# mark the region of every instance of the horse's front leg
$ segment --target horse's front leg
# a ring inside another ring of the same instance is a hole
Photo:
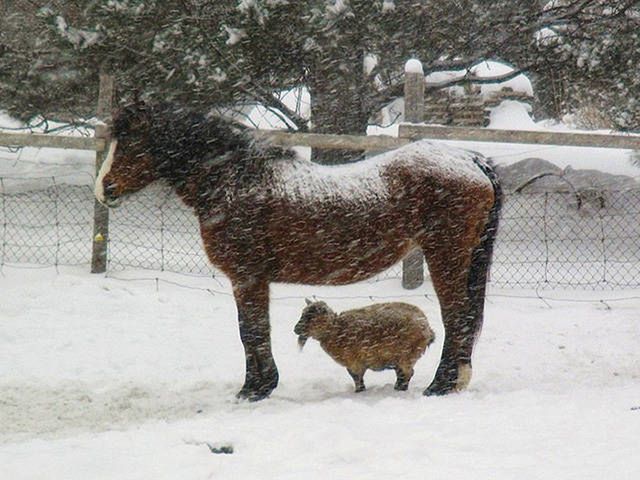
[[[241,340],[244,346],[246,362],[246,369],[245,384],[236,396],[253,401],[264,399],[275,389],[278,383],[278,373],[271,349],[269,313],[269,284],[265,282],[246,281],[234,286],[234,294],[236,302]]]

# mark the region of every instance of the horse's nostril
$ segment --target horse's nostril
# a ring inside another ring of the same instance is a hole
[[[105,197],[109,198],[113,198],[115,196],[116,192],[116,186],[113,182],[108,184],[104,186],[104,191]]]

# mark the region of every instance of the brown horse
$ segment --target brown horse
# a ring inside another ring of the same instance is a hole
[[[110,150],[96,181],[96,198],[109,207],[116,207],[123,198],[158,180],[166,181],[198,216],[204,247],[210,261],[230,278],[237,307],[240,333],[246,356],[246,380],[238,396],[256,401],[269,395],[278,384],[278,373],[271,351],[269,313],[269,283],[280,282],[320,285],[340,285],[360,281],[392,266],[416,246],[423,249],[438,300],[446,333],[441,360],[433,380],[424,394],[443,394],[465,388],[471,377],[471,353],[482,323],[486,282],[501,202],[500,186],[490,166],[477,154],[422,141],[354,164],[335,166],[321,166],[299,158],[291,151],[257,141],[246,129],[221,118],[208,116],[170,106],[149,106],[139,103],[122,108],[114,114]]]

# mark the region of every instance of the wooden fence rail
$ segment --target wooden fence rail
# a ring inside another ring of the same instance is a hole
[[[529,131],[501,130],[467,127],[449,127],[424,125],[424,77],[421,64],[416,60],[410,60],[405,67],[405,123],[400,125],[398,137],[381,136],[334,135],[306,133],[291,133],[279,131],[255,131],[256,136],[282,146],[304,146],[312,148],[375,151],[390,150],[419,139],[429,139],[564,146],[610,148],[640,150],[640,136]],[[0,133],[0,146],[75,149],[96,151],[96,169],[100,167],[110,140],[108,129],[99,124],[95,138],[54,135],[14,133]],[[106,268],[106,252],[108,237],[108,210],[96,202],[94,214],[94,229],[92,263],[92,272],[104,272]],[[416,289],[423,281],[423,259],[420,251],[413,251],[403,262],[403,287]],[[101,74],[97,116],[99,120],[107,120],[114,94],[114,84],[112,76]]]
[[[394,149],[410,143],[411,140],[407,139],[381,135],[373,136],[340,135],[334,134],[294,133],[280,131],[257,130],[254,135],[261,139],[265,139],[275,144],[282,146],[301,146],[324,149],[333,149],[365,151],[381,151]]]
[[[254,132],[257,138],[267,139],[280,146],[302,146],[314,148],[377,151],[388,150],[400,147],[418,139],[424,139],[527,144],[640,150],[640,136],[630,135],[614,135],[582,133],[545,132],[513,130],[503,130],[469,127],[449,127],[430,125],[420,125],[403,123],[399,127],[399,137],[378,135],[373,136],[339,135],[304,133],[292,133],[281,131],[271,131],[263,130]],[[99,152],[106,150],[106,141],[101,138],[38,134],[12,133],[0,132],[0,146],[72,149],[87,150]]]
[[[489,129],[474,127],[449,127],[403,123],[399,127],[399,136],[408,139],[414,140],[422,138],[445,140],[468,141],[499,143],[511,143],[562,146],[607,148],[640,150],[640,135],[614,135],[590,133],[557,132]]]
[[[89,137],[83,137],[63,136],[42,134],[8,133],[0,132],[0,146],[15,147],[55,148],[64,149],[72,149],[98,151],[102,151],[106,149],[106,144],[104,139]]]
[[[640,136],[636,135],[577,133],[505,130],[470,127],[452,127],[403,123],[399,127],[399,137],[380,136],[327,135],[323,134],[291,133],[280,131],[257,131],[256,135],[260,138],[268,139],[274,143],[283,146],[303,146],[317,148],[376,151],[397,148],[413,141],[421,139],[499,143],[507,143],[618,149],[640,150]]]

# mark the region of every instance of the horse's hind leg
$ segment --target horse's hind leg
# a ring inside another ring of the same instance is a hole
[[[241,340],[244,346],[246,362],[246,371],[245,384],[236,396],[253,401],[264,399],[275,389],[278,383],[278,373],[271,349],[269,314],[269,288],[268,283],[261,283],[253,281],[249,281],[239,286],[234,286],[234,294],[236,301]]]
[[[487,219],[486,210],[477,210],[481,207],[476,204],[475,209],[471,205],[466,211],[467,215],[457,215],[455,225],[449,225],[438,232],[439,244],[432,240],[424,249],[431,278],[439,300],[445,332],[442,356],[433,381],[425,391],[425,395],[440,395],[465,389],[471,378],[471,358],[474,345],[482,325],[484,300],[484,288],[486,281],[486,272],[489,267],[488,260],[483,263],[477,254],[484,246],[481,239]]]

